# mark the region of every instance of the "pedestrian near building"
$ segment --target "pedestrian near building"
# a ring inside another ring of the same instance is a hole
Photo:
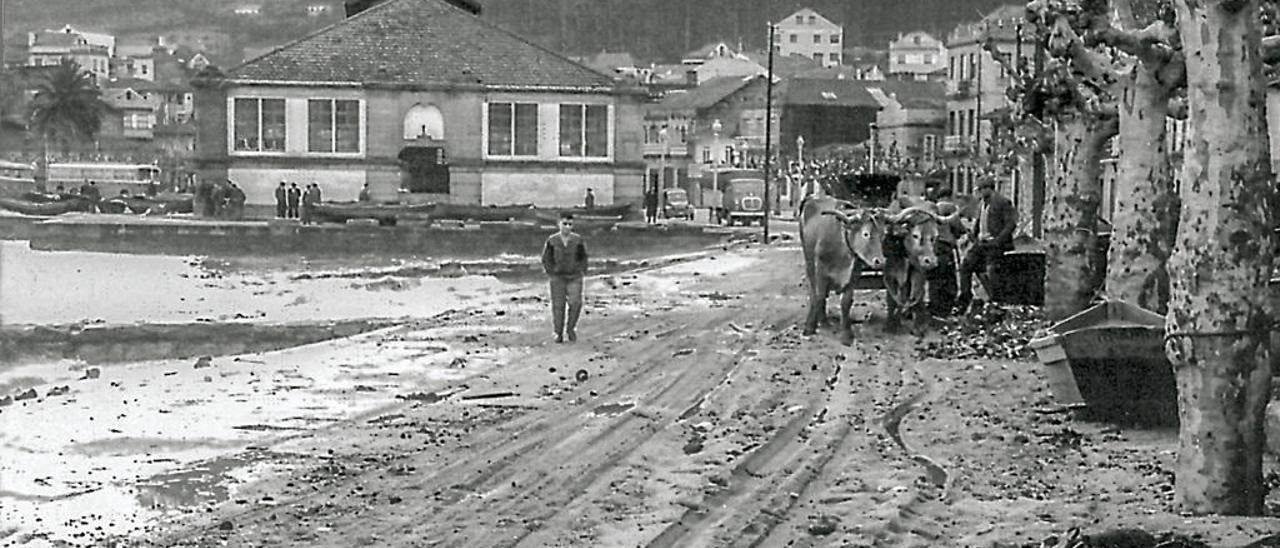
[[[285,218],[287,215],[287,211],[288,189],[285,181],[281,181],[279,185],[275,190],[276,214],[276,218]]]
[[[358,196],[358,202],[371,202],[371,196],[368,183],[364,183],[364,184]]]
[[[995,191],[995,180],[989,177],[983,179],[978,186],[981,198],[976,239],[968,251],[960,267],[960,293],[957,305],[962,310],[966,309],[972,302],[972,277],[977,274],[985,290],[990,293],[991,284],[987,274],[988,267],[1000,256],[1013,249],[1013,235],[1016,225],[1016,212],[1010,200]]]
[[[644,205],[646,222],[651,224],[656,223],[658,207],[658,195],[656,186],[650,186],[644,194]]]
[[[227,197],[227,190],[224,183],[215,183],[211,191],[211,217],[223,217],[225,213],[225,208]]]
[[[584,200],[584,208],[589,210],[595,208],[595,196],[592,188],[586,188],[586,194]]]
[[[312,182],[311,186],[313,189],[314,198],[313,196],[313,205],[321,203],[323,201],[322,198],[321,189],[318,183]]]
[[[576,327],[583,303],[583,279],[587,270],[588,257],[585,244],[581,236],[573,232],[573,216],[566,214],[559,220],[559,230],[547,239],[542,255],[544,270],[548,276],[551,296],[553,328],[555,333],[555,343],[562,343],[567,337],[569,341],[577,341]]]
[[[296,182],[291,184],[287,194],[287,207],[286,218],[299,218],[299,208],[302,196],[302,191],[298,187]]]
[[[247,198],[243,190],[234,183],[229,181],[228,183],[229,187],[227,192],[228,196],[227,205],[227,218],[234,220],[240,220],[243,218],[245,203]]]
[[[309,184],[306,188],[301,198],[301,224],[308,225],[312,223],[313,206],[318,201],[318,188],[313,184]]]

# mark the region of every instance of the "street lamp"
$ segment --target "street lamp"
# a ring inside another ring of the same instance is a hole
[[[668,148],[667,144],[668,134],[668,130],[664,127],[658,131],[658,137],[661,148],[660,157],[660,169],[658,181],[658,189],[659,195],[665,188],[665,179],[666,157]]]
[[[713,200],[719,195],[718,184],[718,168],[720,164],[720,155],[722,151],[719,142],[720,133],[722,129],[722,124],[719,119],[715,119],[711,127],[713,135],[713,144],[712,157],[713,165],[712,169],[713,177],[713,181],[712,196]],[[716,207],[714,203],[708,204],[709,216],[709,222],[713,221],[714,213]]]
[[[808,187],[808,183],[803,159],[804,145],[805,141],[802,135],[798,135],[796,139],[798,153],[799,175],[800,179],[806,186],[805,194],[811,194],[812,189]],[[789,189],[793,190],[796,185],[794,184],[789,185]]]
[[[869,126],[871,135],[869,151],[869,169],[872,174],[876,173],[876,156],[878,140],[878,126],[875,122],[869,123]]]

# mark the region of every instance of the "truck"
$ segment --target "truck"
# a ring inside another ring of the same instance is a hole
[[[731,226],[738,223],[748,225],[754,220],[763,224],[764,214],[764,174],[762,170],[740,169],[720,169],[704,173],[701,182],[704,191],[703,204],[713,204],[713,219]]]

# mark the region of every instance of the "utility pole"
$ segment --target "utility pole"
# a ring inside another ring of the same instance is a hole
[[[772,108],[773,101],[774,57],[774,42],[775,28],[771,21],[768,25],[768,51],[766,97],[766,122],[764,170],[764,202],[763,206],[764,214],[762,222],[764,241],[766,245],[770,242],[769,218],[772,207],[770,198],[771,160]]]
[[[1036,151],[1032,156],[1033,165],[1032,196],[1032,219],[1033,237],[1038,238],[1043,238],[1043,225],[1042,218],[1045,202],[1046,170],[1044,154],[1040,152],[1040,147],[1036,147]],[[1045,61],[1045,50],[1047,34],[1041,25],[1037,25],[1035,29],[1034,70],[1033,75],[1038,86],[1043,73]]]

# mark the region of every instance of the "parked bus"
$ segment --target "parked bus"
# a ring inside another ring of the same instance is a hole
[[[34,166],[27,164],[0,160],[0,195],[17,195],[35,191]]]
[[[117,196],[121,190],[128,190],[130,194],[152,194],[158,190],[161,170],[155,165],[145,164],[98,162],[84,162],[82,163],[54,163],[50,165],[47,186],[51,189],[61,185],[67,189],[78,188],[92,181],[96,183],[102,197]]]

